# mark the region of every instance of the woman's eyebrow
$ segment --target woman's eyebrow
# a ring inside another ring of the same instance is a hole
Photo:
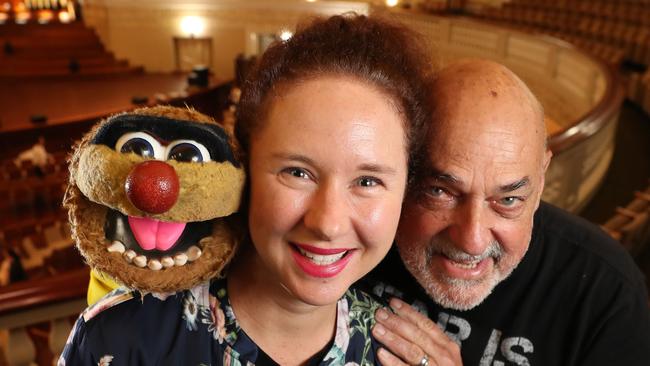
[[[372,172],[372,173],[391,174],[396,174],[396,169],[386,165],[370,163],[366,163],[358,166],[358,170]]]
[[[287,153],[279,152],[277,153],[273,153],[272,156],[274,159],[287,160],[301,162],[306,164],[313,165],[314,161],[311,159],[303,155],[292,153]]]

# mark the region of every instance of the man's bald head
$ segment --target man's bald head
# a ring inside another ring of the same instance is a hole
[[[505,67],[490,61],[472,60],[453,64],[442,70],[433,84],[432,97],[432,119],[420,166],[404,207],[396,241],[405,265],[435,301],[445,307],[461,310],[473,308],[488,296],[496,285],[508,277],[525,255],[530,241],[534,213],[538,207],[544,184],[544,174],[550,160],[550,155],[545,146],[546,134],[542,107],[524,83]]]
[[[519,133],[522,138],[526,138],[528,143],[533,143],[540,148],[541,153],[545,153],[546,141],[546,130],[543,107],[523,81],[503,65],[487,60],[471,59],[454,63],[443,69],[438,75],[434,83],[432,96],[434,129],[447,127],[448,124],[453,124],[456,129],[467,127],[474,129],[496,125],[508,129],[514,133]]]

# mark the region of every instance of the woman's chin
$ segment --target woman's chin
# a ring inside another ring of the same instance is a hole
[[[326,281],[308,281],[311,283],[306,283],[302,281],[290,283],[289,285],[283,285],[291,297],[305,304],[318,307],[336,304],[340,297],[341,299],[351,284],[346,281],[340,280],[338,281],[330,279]]]

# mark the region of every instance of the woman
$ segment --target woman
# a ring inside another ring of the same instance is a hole
[[[270,46],[242,90],[236,134],[241,144],[249,177],[245,215],[250,234],[228,271],[226,278],[212,281],[208,292],[198,289],[188,291],[183,300],[197,306],[200,311],[164,315],[165,327],[179,330],[174,339],[157,342],[156,329],[136,331],[151,339],[133,346],[119,349],[127,355],[111,354],[111,343],[126,341],[105,337],[100,342],[74,343],[81,350],[64,352],[64,356],[86,354],[80,358],[96,363],[103,360],[114,365],[128,363],[175,364],[334,365],[375,363],[375,342],[370,335],[374,311],[380,305],[362,292],[348,288],[377,264],[387,252],[395,234],[407,181],[410,152],[417,150],[410,140],[417,135],[427,116],[425,107],[428,64],[425,54],[408,30],[388,22],[357,15],[344,15],[315,21],[300,29],[290,40]],[[174,296],[160,299],[161,309],[169,301],[182,301]],[[121,304],[109,309],[114,314],[120,311]],[[124,325],[124,333],[131,334],[130,325]],[[93,348],[84,353],[83,347]]]
[[[250,183],[249,228],[252,245],[244,248],[229,271],[227,287],[234,313],[244,332],[272,359],[280,364],[302,364],[309,360],[314,363],[337,353],[360,352],[358,357],[336,359],[333,364],[373,362],[374,353],[368,350],[371,341],[366,329],[354,332],[355,326],[369,326],[375,305],[355,290],[345,294],[348,287],[375,266],[386,253],[393,239],[406,183],[410,135],[421,126],[424,115],[421,102],[426,94],[422,87],[426,63],[412,48],[408,32],[392,24],[364,17],[343,16],[315,22],[284,43],[275,45],[265,53],[256,72],[244,87],[236,133],[248,156]],[[344,332],[334,332],[338,307],[339,320],[347,316],[345,306],[353,306],[365,318],[352,326],[352,343],[330,344],[334,333],[342,338]]]

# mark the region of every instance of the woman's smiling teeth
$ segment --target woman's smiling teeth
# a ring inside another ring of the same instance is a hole
[[[298,246],[297,247],[298,251],[305,257],[315,264],[323,266],[328,265],[334,263],[342,258],[349,251],[343,251],[339,253],[328,255],[314,254],[316,253],[309,252]]]

